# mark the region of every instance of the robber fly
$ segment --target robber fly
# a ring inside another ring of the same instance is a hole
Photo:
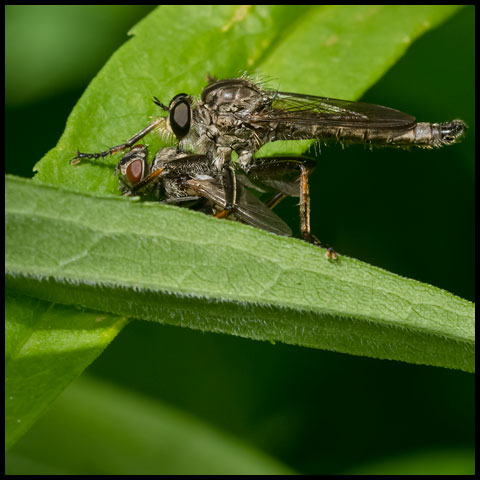
[[[138,195],[171,204],[186,206],[220,218],[227,216],[256,227],[282,236],[291,236],[292,232],[288,225],[273,212],[272,208],[287,196],[300,197],[300,221],[303,240],[320,245],[320,241],[310,232],[310,201],[308,193],[308,177],[314,169],[314,161],[306,157],[296,156],[256,159],[247,176],[241,169],[234,173],[232,188],[236,205],[230,210],[226,210],[226,196],[221,173],[212,168],[211,160],[207,156],[182,152],[175,147],[160,149],[150,165],[148,161],[148,148],[144,145],[136,145],[117,163],[116,172],[120,178],[120,190],[127,196]],[[265,203],[250,192],[251,188],[263,193],[270,192],[274,195]],[[336,259],[337,255],[331,248],[327,248],[326,257]]]
[[[209,77],[209,83],[198,98],[182,93],[175,96],[167,107],[155,97],[155,103],[167,113],[166,117],[159,117],[125,143],[99,153],[78,153],[72,163],[77,163],[83,158],[100,158],[131,147],[154,129],[166,129],[177,138],[181,150],[190,150],[209,158],[216,170],[222,173],[224,187],[226,194],[226,210],[234,206],[233,171],[231,164],[232,151],[238,153],[238,163],[247,174],[252,167],[254,153],[267,142],[278,140],[316,139],[322,141],[332,140],[383,146],[433,148],[456,143],[464,134],[466,126],[462,120],[440,123],[417,122],[414,117],[391,108],[376,105],[266,89],[247,77],[218,80]]]

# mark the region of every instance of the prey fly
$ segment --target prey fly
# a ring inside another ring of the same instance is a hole
[[[308,177],[313,171],[314,161],[307,157],[296,156],[263,158],[256,159],[248,174],[239,168],[233,170],[233,180],[231,188],[234,193],[235,204],[232,209],[226,209],[226,196],[222,175],[215,169],[207,156],[182,152],[173,147],[161,149],[155,156],[151,164],[148,161],[148,148],[144,145],[137,145],[121,158],[115,169],[120,178],[120,189],[124,195],[131,196],[136,195],[166,203],[184,206],[221,218],[228,217],[279,235],[291,236],[292,232],[288,225],[271,210],[287,196],[300,197],[300,228],[302,237],[305,241],[321,246],[319,241],[310,231],[310,200],[308,188]],[[264,203],[250,191],[256,190],[262,193],[270,193],[270,198]],[[336,252],[327,247],[326,258],[337,258]]]

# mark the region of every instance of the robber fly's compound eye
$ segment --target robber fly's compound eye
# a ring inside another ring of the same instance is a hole
[[[191,121],[191,109],[189,100],[187,94],[177,94],[172,100],[169,107],[169,114],[168,121],[171,129],[174,134],[179,140],[184,137],[189,133]]]

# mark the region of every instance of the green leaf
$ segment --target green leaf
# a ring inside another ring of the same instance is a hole
[[[474,305],[434,287],[403,278],[344,256],[337,261],[327,261],[323,250],[296,239],[281,237],[238,223],[220,220],[192,211],[146,202],[133,202],[121,197],[100,198],[41,185],[9,176],[6,183],[6,285],[46,300],[71,305],[80,305],[125,316],[257,339],[276,341],[355,354],[474,371]]]
[[[6,296],[5,309],[5,331],[6,335],[5,350],[5,409],[6,419],[5,432],[6,448],[10,447],[33,423],[49,406],[58,395],[99,355],[125,324],[126,320],[113,315],[78,311],[73,308],[55,305],[9,291]]]
[[[250,447],[221,431],[217,430],[182,412],[142,396],[91,378],[82,377],[65,391],[54,404],[52,408],[8,454],[6,460],[6,474],[47,474],[87,475],[91,474],[114,475],[170,475],[174,474],[219,475],[274,475],[285,475],[294,473],[265,454]]]
[[[447,18],[461,7],[441,5],[433,6],[344,6],[246,5],[183,6],[171,5],[158,8],[132,29],[133,38],[117,51],[90,85],[70,116],[64,133],[57,146],[36,165],[37,180],[78,190],[100,193],[118,193],[118,181],[113,175],[113,168],[118,159],[108,158],[103,161],[83,162],[80,166],[72,167],[69,162],[77,150],[98,152],[123,142],[161,113],[151,100],[154,95],[166,103],[177,93],[199,94],[206,83],[206,74],[223,78],[238,76],[242,71],[271,77],[270,86],[290,91],[355,100],[387,71],[418,36]],[[147,138],[152,152],[166,144],[152,133]],[[295,141],[289,146],[282,142],[281,146],[283,153],[299,151]],[[273,154],[272,146],[268,146],[261,154]]]

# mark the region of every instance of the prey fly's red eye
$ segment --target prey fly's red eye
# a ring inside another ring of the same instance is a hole
[[[128,166],[126,171],[126,175],[130,183],[133,185],[137,184],[142,178],[143,176],[143,161],[139,159],[136,159],[131,162]]]

